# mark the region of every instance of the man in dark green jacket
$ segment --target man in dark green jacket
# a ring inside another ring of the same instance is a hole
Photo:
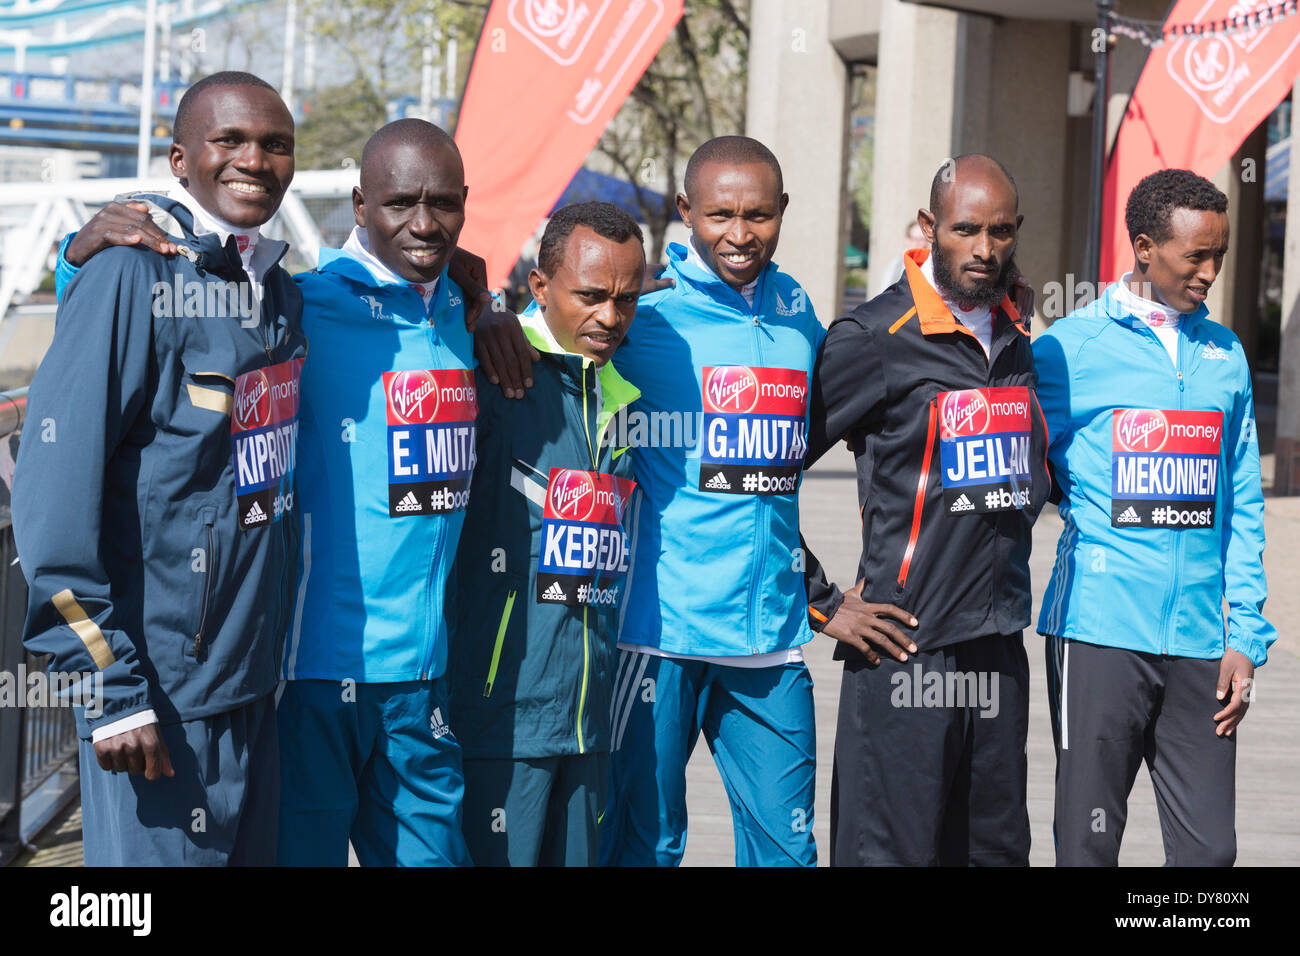
[[[617,412],[640,395],[609,362],[634,317],[645,268],[641,231],[631,218],[609,203],[589,202],[565,206],[549,220],[529,282],[535,302],[520,318],[529,340],[542,356],[533,369],[534,385],[521,400],[508,400],[478,372],[478,457],[466,519],[448,591],[456,606],[450,646],[451,720],[465,755],[464,833],[473,861],[480,865],[591,865],[596,862],[599,817],[605,804],[610,752],[609,716],[617,615],[629,558],[622,516],[634,488],[629,457],[611,441],[608,427]]]

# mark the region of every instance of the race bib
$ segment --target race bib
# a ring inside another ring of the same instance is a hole
[[[1024,509],[1029,503],[1031,477],[1029,460],[1031,431],[1030,393],[1027,386],[983,388],[940,393],[937,397],[940,423],[940,460],[945,510],[951,514],[974,514]]]
[[[446,370],[417,370],[382,373],[387,419],[388,495],[390,517],[444,514],[467,508],[470,479],[476,460],[476,427],[477,405],[473,371],[464,369]]]
[[[699,490],[717,493],[771,495],[796,493],[806,448],[805,421],[808,394],[807,373],[791,369],[736,366],[703,367],[703,414]]]
[[[301,370],[304,359],[297,358],[242,374],[235,381],[231,425],[240,531],[245,531],[277,522],[283,513],[294,508],[293,478],[295,465]]]
[[[617,605],[628,567],[628,539],[622,524],[624,509],[635,487],[635,482],[606,474],[570,469],[552,468],[549,475],[542,528],[542,546],[538,564],[536,601],[543,604],[612,606]]]
[[[1223,412],[1143,409],[1125,409],[1113,411],[1112,458],[1112,527],[1188,529],[1213,527],[1215,523],[1216,494],[1223,423]]]

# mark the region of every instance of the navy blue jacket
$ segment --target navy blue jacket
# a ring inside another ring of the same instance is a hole
[[[253,297],[232,236],[223,248],[216,234],[196,235],[190,211],[176,201],[152,195],[149,200],[172,217],[168,230],[186,253],[169,258],[138,247],[109,248],[89,261],[69,284],[58,313],[54,341],[32,384],[13,488],[13,525],[23,569],[30,586],[24,642],[33,653],[53,653],[52,670],[103,674],[103,706],[78,717],[80,734],[151,707],[163,724],[227,712],[272,692],[288,620],[299,533],[293,495],[299,373],[306,350],[298,288],[277,262],[287,247],[264,238],[258,255],[276,260],[264,274],[261,303]]]

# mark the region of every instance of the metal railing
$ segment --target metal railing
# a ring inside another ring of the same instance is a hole
[[[25,676],[45,672],[50,657],[32,655],[24,649],[21,641],[27,601],[27,586],[19,563],[12,529],[9,496],[14,461],[26,411],[26,388],[0,394],[0,521],[0,679],[9,684],[0,700],[0,866],[9,861],[30,839],[77,791],[76,761],[77,743],[75,720],[72,709],[47,700],[37,701],[38,706],[28,706]]]

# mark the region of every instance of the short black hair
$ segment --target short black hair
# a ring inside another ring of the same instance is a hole
[[[771,150],[758,140],[745,136],[729,135],[714,138],[705,142],[693,153],[688,161],[684,176],[684,191],[689,199],[696,194],[701,168],[710,163],[737,165],[752,163],[761,163],[769,166],[776,175],[778,196],[784,193],[783,176],[779,162]]]
[[[938,220],[940,207],[944,199],[944,195],[956,182],[958,167],[970,162],[979,161],[996,167],[1006,179],[1011,187],[1017,212],[1019,203],[1018,187],[1012,175],[1005,165],[995,158],[985,154],[971,153],[957,156],[945,161],[937,171],[932,180],[929,202],[929,210]]]
[[[1171,217],[1175,209],[1226,213],[1228,204],[1228,197],[1207,179],[1185,169],[1164,169],[1146,176],[1134,187],[1127,200],[1125,212],[1125,220],[1131,242],[1144,233],[1160,245],[1172,238]]]
[[[616,205],[601,201],[586,201],[563,206],[552,215],[544,231],[538,249],[538,268],[545,275],[552,276],[561,268],[567,239],[576,227],[585,226],[603,238],[622,243],[634,238],[639,242],[644,242],[643,232],[633,218]]]
[[[277,89],[268,82],[253,74],[240,71],[221,71],[202,78],[189,86],[179,102],[173,123],[172,142],[180,143],[188,134],[193,111],[202,94],[206,90],[218,87],[236,87],[247,86],[265,88],[279,95]]]

